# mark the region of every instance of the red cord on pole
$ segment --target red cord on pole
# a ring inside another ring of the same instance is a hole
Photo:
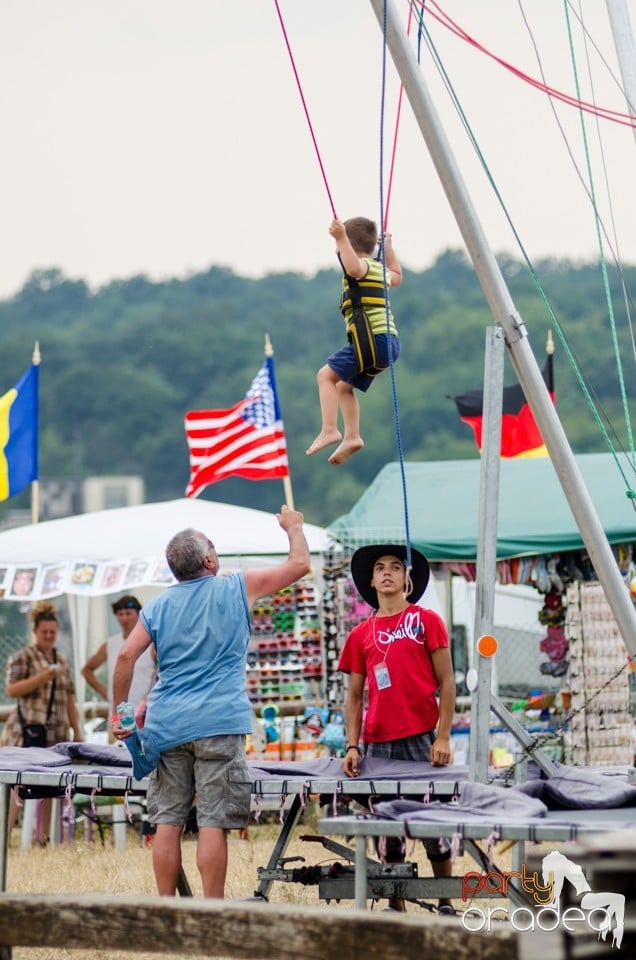
[[[537,80],[490,51],[470,35],[445,13],[435,0],[426,0],[426,12],[457,37],[468,43],[517,77],[536,89],[545,93],[550,97],[583,111],[625,126],[636,127],[636,115],[626,113],[605,108],[579,99]],[[413,0],[424,9],[424,0]]]

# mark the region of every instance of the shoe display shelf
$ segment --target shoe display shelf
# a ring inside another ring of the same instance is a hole
[[[630,671],[626,648],[600,583],[577,583],[568,586],[567,599],[566,633],[569,645],[569,668],[570,714],[566,744],[566,761],[576,765],[615,766],[632,765],[634,760],[633,730],[634,724],[631,709]]]

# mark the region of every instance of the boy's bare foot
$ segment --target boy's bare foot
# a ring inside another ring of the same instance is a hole
[[[306,455],[312,455],[326,447],[339,442],[342,438],[341,433],[337,430],[330,432],[321,431],[314,440],[306,451]]]
[[[363,448],[365,444],[361,438],[357,440],[343,441],[329,458],[329,463],[336,465],[342,464],[351,456]]]

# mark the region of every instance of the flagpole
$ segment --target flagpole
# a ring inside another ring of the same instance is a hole
[[[39,495],[40,491],[39,483],[39,479],[36,479],[31,482],[31,523],[36,525],[39,521],[39,503],[40,499]],[[32,357],[32,365],[39,366],[41,362],[41,355],[39,347],[39,341],[36,340]],[[36,443],[39,443],[39,436],[36,436]]]
[[[283,479],[284,494],[286,506],[291,510],[295,509],[291,483],[291,478],[289,474],[281,479]],[[274,352],[273,347],[268,333],[265,333],[265,341],[264,352],[266,357],[274,357]]]

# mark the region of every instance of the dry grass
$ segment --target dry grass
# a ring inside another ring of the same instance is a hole
[[[142,844],[138,834],[129,828],[126,849],[116,851],[108,838],[104,847],[98,842],[90,844],[80,835],[68,846],[21,851],[19,829],[12,832],[8,861],[7,889],[12,892],[37,893],[115,893],[135,895],[155,895],[151,847]],[[267,864],[279,827],[278,823],[250,825],[248,839],[240,839],[236,831],[229,835],[229,865],[226,893],[227,898],[240,899],[252,896],[258,882],[257,868]],[[127,960],[131,954],[116,951],[13,948],[13,960]],[[295,831],[285,856],[303,856],[309,865],[337,859],[320,845],[300,841],[299,833],[317,832],[311,814]],[[277,882],[272,885],[269,900],[274,903],[319,904],[317,887]],[[196,840],[183,840],[184,869],[195,896],[202,895],[195,863]],[[407,860],[417,861],[419,876],[431,876],[430,867],[420,843],[407,851]],[[459,875],[477,868],[468,856],[455,860],[454,873]],[[161,956],[177,960],[180,954],[134,953],[136,960],[156,960]],[[509,853],[496,858],[503,869],[509,869]],[[206,953],[200,960],[216,960]],[[418,907],[408,904],[409,910],[418,911]]]

